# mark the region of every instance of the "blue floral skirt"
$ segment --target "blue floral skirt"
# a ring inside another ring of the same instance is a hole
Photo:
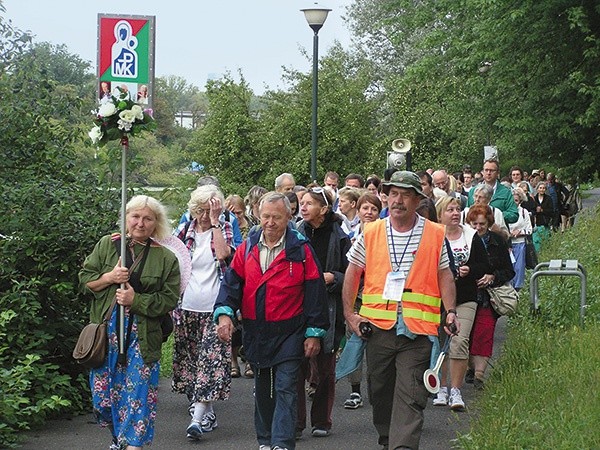
[[[127,361],[125,365],[118,364],[117,308],[115,308],[108,326],[108,356],[104,366],[90,371],[90,382],[94,412],[99,424],[103,427],[110,427],[114,436],[121,445],[143,446],[151,444],[154,434],[159,376],[159,362],[145,364],[141,355],[137,332],[137,321],[134,315],[127,356]],[[127,327],[130,316],[126,314],[125,327]]]

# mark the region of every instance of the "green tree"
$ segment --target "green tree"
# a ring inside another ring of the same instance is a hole
[[[596,171],[598,155],[595,149],[599,140],[597,119],[599,91],[597,58],[600,53],[600,14],[594,1],[557,0],[520,2],[472,0],[458,3],[452,1],[358,0],[350,10],[350,21],[360,43],[380,38],[386,47],[364,50],[378,67],[388,100],[385,104],[393,115],[397,128],[410,127],[409,132],[414,132],[417,159],[442,165],[481,160],[481,148],[488,140],[499,146],[501,161],[521,162],[527,167],[543,164],[555,168],[561,167],[565,176],[576,174],[588,177]],[[483,75],[478,71],[486,61],[492,68]]]
[[[320,61],[319,74],[317,181],[321,181],[326,171],[334,170],[342,174],[358,171],[365,174],[372,172],[383,173],[386,152],[380,144],[389,138],[380,128],[377,114],[379,94],[373,83],[372,66],[362,58],[345,51],[336,43]],[[263,98],[265,107],[260,113],[260,129],[257,141],[258,153],[268,155],[266,186],[271,186],[275,177],[285,171],[293,173],[299,183],[306,184],[310,182],[312,85],[312,74],[288,70],[285,75],[287,83],[292,86],[288,92],[277,91],[267,92]]]
[[[242,76],[239,83],[235,82],[230,76],[225,76],[222,80],[208,81],[206,94],[209,104],[209,110],[204,127],[196,130],[190,146],[190,153],[196,161],[204,166],[206,172],[218,177],[225,192],[232,193],[242,193],[265,173],[269,163],[264,157],[257,152],[254,143],[256,129],[257,125],[256,118],[251,111],[250,106],[253,94]]]

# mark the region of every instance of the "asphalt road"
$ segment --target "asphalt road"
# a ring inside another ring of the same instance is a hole
[[[214,404],[220,427],[211,433],[205,433],[201,441],[191,441],[186,438],[185,429],[189,423],[186,396],[171,393],[169,379],[161,379],[154,443],[152,447],[161,450],[190,449],[258,449],[253,423],[253,397],[252,392],[253,380],[240,378],[232,380],[231,400]],[[331,436],[323,438],[311,437],[307,429],[297,444],[297,449],[337,449],[356,450],[379,449],[376,433],[371,422],[372,417],[371,408],[365,400],[365,406],[355,410],[344,409],[342,405],[350,392],[350,385],[343,379],[336,386],[336,399],[332,415],[333,425]],[[55,450],[74,449],[107,450],[111,439],[109,432],[96,426],[91,413],[70,419],[48,421],[44,427],[28,432],[22,448],[26,450]],[[467,411],[456,413],[445,407],[433,407],[430,400],[425,412],[426,417],[421,442],[421,450],[450,449],[458,431],[468,432],[470,420],[476,415],[472,404],[475,397],[484,393],[474,390],[472,385],[465,385],[463,391]],[[500,351],[504,340],[505,318],[499,320],[496,335],[496,358]]]

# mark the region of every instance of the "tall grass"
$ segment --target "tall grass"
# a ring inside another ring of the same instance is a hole
[[[541,262],[553,259],[578,259],[587,271],[587,308],[584,328],[579,326],[579,281],[565,278],[544,277],[540,279],[540,312],[534,315],[530,310],[528,285],[523,289],[517,316],[510,318],[507,337],[502,355],[492,371],[483,395],[474,403],[475,413],[469,433],[459,436],[456,444],[465,449],[584,449],[600,448],[600,304],[598,297],[600,286],[600,220],[597,210],[582,217],[575,229],[553,235],[545,244],[540,257]]]

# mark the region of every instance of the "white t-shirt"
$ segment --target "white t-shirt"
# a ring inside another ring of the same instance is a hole
[[[181,308],[188,311],[201,312],[212,312],[220,286],[217,267],[217,262],[213,256],[211,248],[212,228],[204,232],[196,232],[195,237],[195,248],[192,258],[192,270],[190,279],[183,296]]]
[[[469,247],[466,239],[464,233],[461,233],[460,237],[455,240],[448,240],[452,251],[455,263],[457,267],[461,266],[467,263],[470,253]]]

